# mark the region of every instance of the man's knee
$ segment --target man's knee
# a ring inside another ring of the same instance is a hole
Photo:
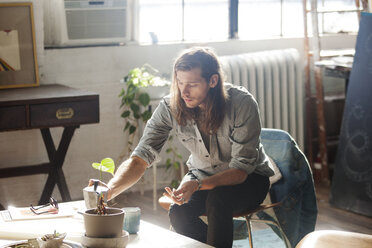
[[[176,229],[181,225],[185,224],[188,217],[187,214],[184,209],[180,206],[175,204],[172,204],[169,210],[169,214],[168,212],[170,222],[172,226]]]
[[[213,210],[214,211],[229,211],[231,208],[229,203],[226,198],[224,194],[224,191],[221,186],[210,191],[206,200],[206,207],[207,213]]]

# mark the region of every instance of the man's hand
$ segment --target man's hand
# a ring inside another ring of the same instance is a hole
[[[110,187],[105,183],[97,179],[90,179],[88,185],[89,186],[93,186],[95,182],[98,182],[98,186],[102,186],[108,188],[107,196],[109,200],[110,198],[111,200],[112,191]]]
[[[202,185],[202,190],[211,190],[216,187],[221,186],[234,185],[239,184],[245,181],[248,175],[245,171],[238,169],[234,168],[230,168],[230,169],[223,171],[209,177],[203,178]],[[199,184],[196,180],[191,180],[185,182],[179,186],[177,190],[173,190],[168,187],[165,188],[166,192],[163,195],[168,197],[175,203],[179,205],[186,203],[190,200],[191,196],[194,192],[198,190]]]
[[[99,181],[98,185],[100,185],[108,188],[108,192],[107,199],[110,200],[118,195],[136,183],[144,174],[147,167],[147,163],[139,157],[133,156],[122,163],[116,172],[114,176],[107,184],[101,181],[94,179],[90,179],[88,185],[90,186],[94,185],[94,181]]]
[[[175,204],[180,205],[186,203],[190,200],[191,196],[198,188],[198,183],[195,179],[190,181],[184,182],[183,184],[179,186],[177,190],[173,190],[168,187],[165,187],[166,192],[162,195],[164,195],[171,199]]]

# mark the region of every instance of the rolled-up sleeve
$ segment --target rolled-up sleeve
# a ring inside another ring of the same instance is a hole
[[[167,140],[169,133],[172,128],[172,117],[169,106],[164,99],[163,99],[155,110],[150,119],[147,123],[142,136],[137,146],[131,155],[132,156],[137,156],[143,159],[149,166],[160,161],[160,157],[159,154],[163,146]]]
[[[261,124],[257,102],[255,100],[250,94],[242,95],[242,99],[238,101],[239,106],[234,106],[234,117],[233,128],[230,135],[231,149],[231,160],[229,164],[229,168],[235,168],[243,170],[249,174],[253,172],[257,165],[257,161],[259,154],[260,140]]]

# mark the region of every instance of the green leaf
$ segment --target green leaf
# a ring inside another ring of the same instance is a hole
[[[126,118],[130,115],[130,111],[128,110],[126,111],[124,111],[121,116],[122,118]]]
[[[148,110],[144,111],[142,114],[142,118],[144,122],[148,121],[151,117],[152,116],[152,112]]]
[[[119,97],[121,97],[125,94],[125,90],[123,89],[122,89],[119,95]]]
[[[101,164],[99,163],[92,163],[92,167],[98,170],[100,170]]]
[[[182,159],[182,155],[181,154],[177,154],[177,157],[180,159]]]
[[[172,150],[172,148],[168,148],[167,150],[166,148],[166,153],[170,153]]]
[[[110,174],[114,175],[115,165],[114,160],[110,158],[106,158],[102,160],[101,163],[95,163],[97,162],[92,163],[92,167],[100,171],[105,172],[112,173]]]
[[[127,105],[131,105],[133,103],[135,96],[135,94],[127,94],[124,100],[125,104]]]
[[[106,158],[101,161],[102,169],[102,171],[111,173],[114,177],[115,164],[113,159],[109,158]]]
[[[139,112],[140,110],[140,108],[138,104],[132,103],[130,106],[131,110],[134,112]]]
[[[131,124],[128,122],[127,122],[125,126],[124,131],[125,131],[129,128]]]
[[[173,135],[170,135],[168,138],[169,141],[172,141],[173,139]]]
[[[140,103],[144,106],[147,106],[150,102],[150,98],[148,94],[146,93],[142,93],[140,94],[138,99]]]
[[[170,184],[171,188],[178,188],[178,187],[180,183],[178,180],[173,179],[171,182],[171,186]]]
[[[129,129],[129,134],[133,134],[136,130],[136,127],[132,125],[131,125]]]
[[[166,169],[169,169],[171,166],[172,165],[171,160],[169,157],[166,161]]]
[[[180,163],[177,161],[173,163],[173,167],[178,170],[180,167]]]

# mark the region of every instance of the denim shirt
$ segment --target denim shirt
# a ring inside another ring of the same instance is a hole
[[[270,192],[272,202],[277,202],[281,201],[283,204],[273,209],[283,231],[294,248],[302,238],[307,234],[314,231],[318,212],[314,184],[310,167],[305,156],[299,148],[293,138],[286,131],[275,129],[263,129],[261,135],[262,142],[269,156],[274,160],[282,174],[282,179],[272,185]],[[262,212],[258,213],[259,218],[270,219],[270,217]]]
[[[206,177],[231,168],[237,168],[245,171],[249,174],[253,172],[263,175],[270,176],[274,174],[272,167],[260,141],[261,125],[258,107],[256,100],[245,88],[234,86],[230,84],[225,84],[228,95],[225,118],[216,133],[209,135],[209,152],[207,149],[197,125],[194,120],[189,121],[184,125],[179,125],[173,117],[170,108],[170,96],[165,96],[154,112],[151,118],[147,123],[142,138],[131,156],[137,156],[143,159],[150,165],[159,161],[159,154],[168,137],[170,130],[175,130],[176,135],[181,143],[189,150],[191,154],[186,164],[191,172],[199,179]]]

